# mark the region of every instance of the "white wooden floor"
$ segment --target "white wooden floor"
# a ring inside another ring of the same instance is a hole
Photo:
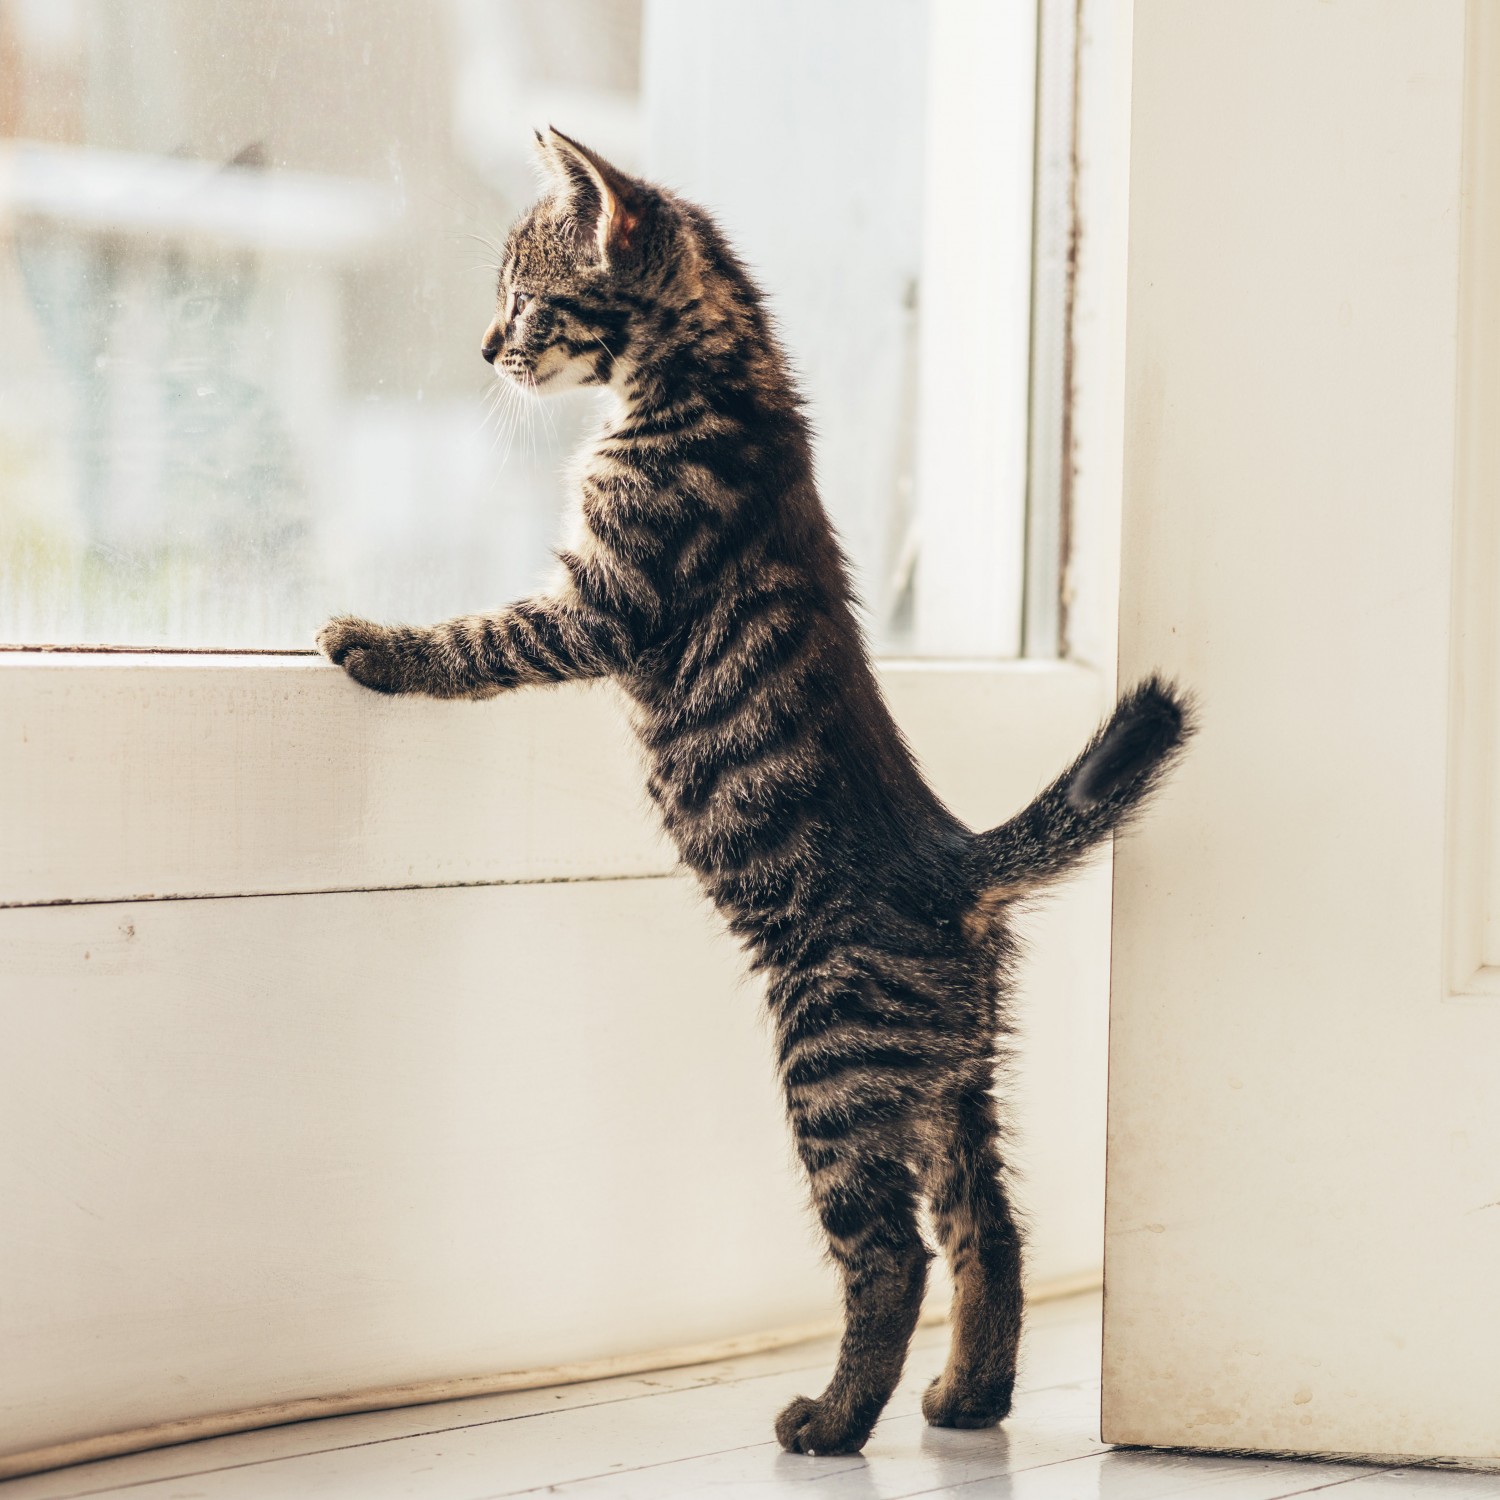
[[[1229,1459],[1107,1449],[1097,1441],[1100,1310],[1097,1295],[1040,1305],[1032,1313],[1016,1409],[1003,1429],[986,1433],[936,1431],[925,1426],[918,1413],[919,1392],[942,1365],[947,1329],[920,1330],[905,1380],[861,1457],[817,1459],[781,1454],[771,1437],[772,1417],[789,1396],[819,1391],[830,1367],[832,1344],[811,1343],[720,1364],[324,1421],[206,1441],[0,1483],[0,1500],[65,1500],[83,1496],[157,1500],[483,1500],[541,1492],[594,1497],[804,1497],[809,1500],[951,1495],[1026,1500],[1154,1500],[1168,1496],[1260,1500],[1337,1490],[1340,1500],[1500,1496],[1500,1476],[1293,1461]]]

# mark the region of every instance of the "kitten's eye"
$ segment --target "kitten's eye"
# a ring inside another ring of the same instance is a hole
[[[519,316],[532,299],[529,293],[517,292],[513,296],[513,314]]]

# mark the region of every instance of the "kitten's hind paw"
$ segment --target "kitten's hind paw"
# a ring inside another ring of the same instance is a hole
[[[921,1411],[931,1426],[965,1429],[981,1429],[996,1425],[1010,1415],[1014,1377],[992,1383],[968,1385],[950,1382],[941,1376],[932,1382],[923,1395]]]
[[[870,1434],[870,1426],[853,1425],[846,1414],[841,1414],[825,1399],[816,1400],[798,1396],[780,1413],[775,1424],[776,1436],[782,1448],[789,1452],[811,1455],[855,1454],[864,1446]]]

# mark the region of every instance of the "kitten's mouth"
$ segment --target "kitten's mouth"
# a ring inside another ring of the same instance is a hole
[[[539,383],[533,371],[525,367],[507,363],[497,367],[499,373],[521,387],[534,389]]]

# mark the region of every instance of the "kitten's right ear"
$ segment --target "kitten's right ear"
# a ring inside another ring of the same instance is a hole
[[[540,162],[562,195],[568,200],[584,231],[592,229],[593,237],[606,264],[632,248],[644,208],[639,184],[594,152],[549,126],[547,133],[534,131]]]

